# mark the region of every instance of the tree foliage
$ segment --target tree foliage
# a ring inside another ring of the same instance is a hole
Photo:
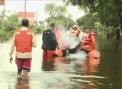
[[[51,17],[64,16],[66,14],[67,10],[65,5],[61,6],[58,6],[52,3],[50,5],[50,3],[46,5],[45,8],[46,13]]]
[[[122,29],[122,0],[63,0],[66,1],[68,3],[75,5],[77,5],[81,7],[83,7],[87,9],[89,9],[90,13],[97,13],[96,17],[97,16],[98,16],[102,24],[106,24],[108,26],[114,26],[115,28],[121,26]]]
[[[78,25],[82,27],[87,27],[94,28],[95,23],[100,20],[97,18],[99,17],[97,17],[92,14],[86,14],[86,15],[77,20]]]
[[[74,21],[71,19],[67,17],[62,16],[58,16],[56,17],[50,17],[46,20],[48,23],[51,22],[56,23],[54,24],[59,25],[62,26],[60,25],[65,26],[67,25],[70,26],[74,24]]]
[[[18,24],[18,20],[16,14],[11,14],[13,15],[7,16],[5,20],[3,19],[0,20],[0,24],[1,22],[0,26],[1,30],[0,28],[0,40],[2,41],[9,40],[12,36],[16,28],[16,27],[20,26]]]
[[[14,32],[16,28],[20,27],[20,25],[16,14],[15,13],[9,16],[5,16],[7,17],[4,19],[0,19],[0,41],[7,41],[8,40],[12,37]],[[42,30],[40,30],[38,25],[34,25],[33,27],[33,31],[36,33],[38,33]]]
[[[57,25],[59,25],[62,26],[60,25],[65,26],[69,26],[74,24],[74,22],[70,17],[66,17],[67,11],[66,5],[57,6],[57,5],[50,3],[52,4],[48,4],[45,6],[45,10],[50,17],[45,20],[49,23],[52,22],[53,22]]]

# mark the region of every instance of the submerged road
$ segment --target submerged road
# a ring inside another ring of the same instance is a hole
[[[31,71],[29,75],[29,79],[27,80],[25,80],[17,81],[16,74],[17,70],[16,69],[15,61],[12,62],[14,63],[9,63],[9,58],[10,42],[7,42],[0,44],[0,89],[98,89],[100,88],[98,87],[103,85],[100,81],[107,79],[103,76],[99,76],[97,75],[98,69],[95,64],[93,65],[88,63],[90,63],[86,58],[85,60],[85,55],[82,51],[75,54],[72,54],[67,57],[61,58],[63,57],[59,57],[55,58],[55,61],[53,70],[48,71],[43,71],[41,65],[42,67],[42,56],[41,43],[42,45],[41,39],[41,35],[38,35],[37,38],[37,47],[35,48],[33,48],[33,54],[32,67]],[[112,84],[108,84],[109,88],[111,85]],[[97,65],[98,67],[98,64]]]

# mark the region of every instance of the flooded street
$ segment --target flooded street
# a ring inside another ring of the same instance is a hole
[[[16,68],[15,61],[12,62],[14,63],[9,63],[9,55],[10,42],[7,42],[0,44],[0,89],[122,89],[122,84],[121,86],[122,80],[122,62],[121,58],[122,58],[121,54],[122,52],[122,47],[121,49],[116,46],[117,45],[112,42],[114,41],[105,41],[100,40],[97,42],[99,42],[98,46],[101,53],[101,58],[96,61],[86,59],[86,55],[85,53],[81,51],[75,54],[70,54],[69,56],[65,57],[64,58],[60,57],[55,58],[54,66],[53,70],[47,71],[43,71],[42,68],[42,59],[41,40],[41,35],[37,35],[37,47],[35,48],[33,48],[33,54],[32,67],[31,71],[29,75],[29,79],[27,80],[25,80],[17,81],[16,74]]]

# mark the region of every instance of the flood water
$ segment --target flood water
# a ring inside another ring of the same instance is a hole
[[[45,71],[42,70],[42,59],[41,40],[41,35],[38,35],[37,38],[37,47],[35,48],[33,48],[33,54],[32,67],[31,71],[29,75],[29,80],[25,80],[17,81],[16,74],[17,71],[16,68],[15,62],[11,63],[9,63],[9,58],[8,53],[9,55],[10,42],[7,42],[0,44],[0,89],[122,89],[122,44],[118,46],[114,40],[106,39],[108,40],[100,39],[98,41],[98,50],[100,51],[101,55],[101,56],[100,60],[95,61],[93,60],[90,61],[84,57],[87,55],[81,51],[75,54],[70,54],[69,56],[65,57],[64,58],[60,57],[55,58],[55,62],[54,65],[53,70]]]

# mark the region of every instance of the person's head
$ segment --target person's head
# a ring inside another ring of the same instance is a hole
[[[87,28],[86,31],[87,33],[91,32],[91,28]]]
[[[54,23],[50,23],[49,25],[52,29],[55,28],[55,24]]]
[[[72,28],[73,30],[77,30],[78,26],[77,25],[73,25]]]
[[[22,19],[22,21],[21,25],[25,27],[28,27],[29,25],[29,20],[27,19]]]
[[[83,30],[83,32],[88,33],[91,31],[91,28],[88,28],[84,27]]]

